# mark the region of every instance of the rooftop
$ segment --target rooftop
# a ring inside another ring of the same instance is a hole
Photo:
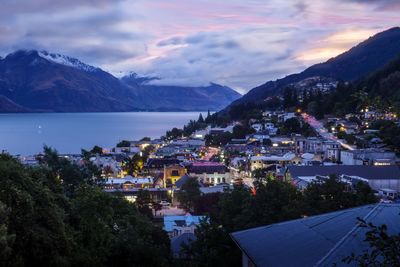
[[[400,167],[395,165],[385,166],[361,165],[331,165],[329,166],[289,166],[288,169],[292,177],[307,176],[316,176],[314,175],[327,176],[333,174],[340,175],[357,176],[372,180],[375,179],[388,179],[390,180],[395,179],[400,180]]]
[[[339,266],[343,265],[342,259],[348,256],[353,252],[356,254],[360,253],[369,246],[364,240],[366,229],[359,225],[357,218],[363,218],[366,222],[371,222],[375,225],[387,225],[389,234],[400,233],[400,204],[374,204],[320,215],[241,231],[232,233],[231,236],[240,248],[250,259],[257,266],[334,266],[335,263]]]

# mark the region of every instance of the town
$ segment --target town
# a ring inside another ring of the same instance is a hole
[[[385,203],[398,201],[400,189],[400,161],[396,154],[397,150],[386,143],[379,129],[379,124],[390,123],[399,126],[400,122],[395,113],[380,113],[367,107],[355,114],[346,114],[342,117],[329,117],[319,120],[298,108],[292,112],[265,110],[249,117],[220,126],[214,125],[215,116],[209,112],[206,118],[200,115],[198,121],[192,121],[182,129],[174,128],[161,138],[152,140],[146,137],[140,140],[122,140],[112,148],[95,147],[89,151],[83,150],[81,155],[58,155],[78,165],[92,164],[97,167],[101,178],[98,183],[106,193],[121,196],[135,204],[156,223],[160,224],[170,237],[172,253],[176,258],[188,258],[187,253],[181,248],[196,239],[196,229],[203,221],[207,221],[210,215],[210,209],[202,207],[222,194],[230,194],[237,186],[257,194],[257,184],[278,181],[289,184],[299,192],[304,192],[311,185],[325,183],[333,177],[340,183],[346,185],[343,190],[353,192],[360,183],[368,186],[379,201]],[[38,165],[43,155],[38,155],[31,157],[20,157],[21,162],[26,165]],[[233,236],[239,246],[241,237]]]

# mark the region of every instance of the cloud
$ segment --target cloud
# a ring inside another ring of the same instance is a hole
[[[310,0],[254,0],[250,1],[238,0],[150,0],[38,0],[34,1],[16,0],[2,0],[0,11],[0,52],[1,56],[20,48],[46,50],[65,54],[78,58],[87,63],[115,73],[131,71],[163,78],[154,82],[171,84],[198,85],[216,82],[233,87],[243,92],[272,79],[276,79],[291,73],[300,71],[311,64],[323,61],[351,47],[360,41],[377,32],[397,25],[399,8],[396,1],[384,0],[379,1],[343,0],[314,1]]]
[[[183,39],[180,37],[171,37],[173,38],[168,38],[170,39],[160,41],[157,45],[162,47],[162,46],[179,45],[183,43]]]
[[[116,3],[125,0],[56,0],[36,0],[32,1],[18,0],[2,0],[1,3],[2,8],[0,10],[0,14],[6,15],[13,14],[17,14],[19,15],[33,13],[48,13],[68,9],[80,7],[105,8]]]
[[[347,1],[363,5],[369,5],[373,6],[376,10],[381,10],[381,11],[397,9],[398,11],[400,8],[400,2],[397,0],[347,0]]]

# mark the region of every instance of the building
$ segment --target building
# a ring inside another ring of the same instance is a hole
[[[397,158],[394,152],[377,149],[360,149],[356,150],[351,150],[341,151],[340,155],[340,159],[343,165],[393,165],[397,162]]]
[[[378,191],[380,189],[391,189],[400,192],[400,166],[385,166],[343,165],[332,165],[330,166],[288,166],[286,173],[286,179],[294,181],[294,183],[298,183],[300,180],[308,184],[319,177],[327,177],[332,174],[336,175],[345,182],[354,184],[359,181],[367,182],[371,188]]]
[[[210,162],[195,162],[191,164],[188,168],[188,172],[190,176],[197,177],[202,184],[209,185],[216,185],[222,183],[231,183],[231,175],[229,169],[223,164],[216,162]]]
[[[175,165],[164,166],[164,175],[163,180],[164,184],[164,188],[170,188],[175,186],[176,181],[186,174],[186,169],[182,166],[177,164],[173,164]]]
[[[180,162],[178,159],[170,158],[149,158],[146,163],[145,167],[149,169],[163,169],[165,165],[166,166],[177,164],[181,163]]]
[[[108,178],[105,183],[104,185],[104,189],[116,189],[127,190],[135,188],[145,188],[152,187],[153,185],[153,178],[149,177],[133,177],[129,175],[122,178]]]
[[[175,216],[164,216],[163,219],[164,226],[163,229],[167,232],[170,237],[171,238],[179,236],[186,233],[190,233],[194,234],[196,227],[200,224],[201,220],[205,219],[205,216],[193,216],[189,213],[185,214],[187,215]]]
[[[315,137],[306,138],[302,137],[295,137],[295,145],[296,153],[300,154],[305,153],[319,154],[323,155],[323,159],[339,160],[340,156],[340,145],[338,142]]]
[[[266,267],[264,266],[285,267],[290,266],[294,267],[313,266],[349,266],[341,260],[353,253],[359,255],[365,250],[369,248],[369,244],[365,241],[365,235],[368,229],[361,227],[357,218],[361,218],[378,226],[383,224],[387,225],[389,234],[396,234],[400,232],[400,216],[399,214],[400,204],[385,204],[381,203],[328,213],[316,216],[274,224],[232,233],[231,236],[234,241],[242,251],[242,266],[246,267],[251,266]]]
[[[259,156],[254,156],[250,158],[250,170],[253,171],[257,169],[264,169],[277,164],[284,166],[290,163],[293,163],[296,158],[296,154],[290,152],[283,155],[279,155]]]

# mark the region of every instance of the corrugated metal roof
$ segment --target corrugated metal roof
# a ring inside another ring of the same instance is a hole
[[[289,166],[288,169],[292,177],[305,176],[313,176],[317,175],[326,176],[331,174],[342,175],[357,176],[373,180],[374,179],[400,179],[400,167],[395,165],[387,166],[358,165],[333,165],[329,166]]]
[[[335,263],[342,265],[341,260],[353,252],[357,253],[362,251],[368,244],[364,243],[365,232],[365,228],[358,227],[358,223],[357,218],[365,218],[367,222],[371,222],[376,225],[386,224],[391,232],[396,233],[400,232],[400,204],[377,204],[375,205],[369,205],[306,218],[260,227],[237,232],[231,234],[232,237],[239,246],[254,263],[257,266],[331,266]]]

